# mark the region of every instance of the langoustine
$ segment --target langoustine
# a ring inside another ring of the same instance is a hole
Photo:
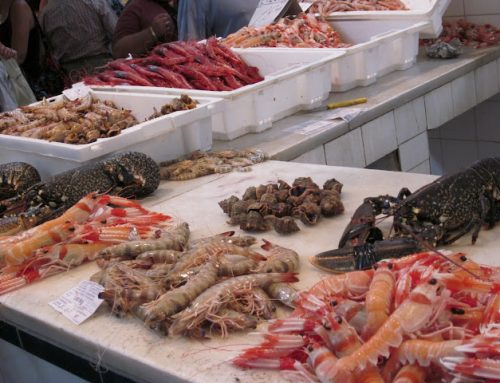
[[[373,379],[379,382],[393,380],[405,383],[411,376],[418,381],[427,381],[426,376],[450,381],[455,377],[459,379],[496,379],[500,371],[498,360],[500,353],[498,302],[499,283],[498,268],[479,266],[461,254],[455,254],[450,257],[480,270],[483,280],[473,278],[461,268],[437,255],[420,253],[391,262],[381,262],[374,274],[360,271],[329,277],[306,292],[298,293],[295,303],[296,308],[291,317],[270,322],[265,339],[272,337],[276,340],[272,346],[265,341],[259,346],[246,350],[233,360],[234,365],[245,368],[288,369],[310,380],[318,379],[322,382],[343,382],[351,380]],[[377,290],[387,288],[388,305],[385,300],[376,305],[377,318],[388,310],[388,317],[383,322],[380,328],[367,331],[367,321],[373,310],[364,300],[374,293],[370,288]],[[362,280],[366,277],[365,281],[360,284],[354,297],[359,303],[346,305],[339,312],[339,307],[353,291],[346,289],[345,280]],[[324,359],[327,363],[318,370],[312,359],[304,360],[303,354],[309,354],[315,350],[322,350],[331,356]],[[401,278],[406,278],[410,269],[411,275],[408,292],[400,292],[394,287],[381,287],[387,284],[397,286]],[[460,317],[467,314],[468,310],[473,311],[475,324],[467,327]],[[301,341],[295,343],[286,339],[292,335]],[[384,277],[379,282],[374,278],[377,274]],[[393,276],[384,276],[389,271]],[[399,304],[393,305],[398,298]],[[283,350],[278,353],[272,351]]]

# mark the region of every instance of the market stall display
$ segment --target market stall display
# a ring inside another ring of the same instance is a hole
[[[158,187],[160,181],[158,165],[149,157],[143,153],[133,152],[123,152],[103,160],[61,173],[49,179],[40,182],[35,169],[30,165],[21,165],[21,172],[15,172],[19,167],[16,163],[4,165],[0,169],[2,180],[11,177],[18,184],[24,181],[29,187],[17,188],[15,195],[0,199],[0,236],[14,234],[31,228],[64,213],[89,193],[96,192],[133,197],[142,197],[153,193]]]
[[[322,382],[357,382],[369,376],[376,381],[405,381],[403,377],[412,374],[427,382],[457,379],[496,379],[500,370],[498,363],[500,337],[498,333],[500,298],[498,291],[498,268],[477,264],[462,253],[445,256],[430,251],[394,260],[379,262],[374,270],[360,271],[325,278],[307,290],[298,294],[295,310],[289,317],[271,322],[266,332],[262,332],[263,341],[260,345],[247,349],[232,361],[239,367],[296,371],[296,379],[318,380]]]
[[[318,13],[322,15],[327,15],[334,12],[370,11],[387,11],[408,10],[404,2],[397,0],[343,0],[313,0],[311,5],[308,9],[309,12]]]
[[[290,185],[281,179],[276,183],[262,184],[256,187],[252,186],[246,189],[241,199],[234,195],[219,202],[219,207],[230,217],[229,224],[234,225],[239,225],[240,229],[252,232],[263,232],[272,229],[281,234],[290,234],[300,230],[294,219],[299,219],[303,224],[311,226],[317,224],[321,216],[332,217],[343,212],[344,208],[340,195],[343,185],[338,181],[334,179],[327,180],[321,189],[310,177],[299,177]]]
[[[234,150],[212,151],[203,152],[199,151],[190,154],[185,158],[160,163],[160,176],[162,180],[183,181],[216,173],[226,173],[234,170],[242,172],[250,171],[252,165],[262,162],[266,160],[266,156],[262,151],[255,149],[240,150],[242,151]]]
[[[115,85],[154,86],[169,88],[195,89],[213,91],[227,91],[234,90],[249,84],[253,84],[263,80],[257,68],[248,65],[236,54],[219,43],[215,37],[211,37],[205,43],[189,42],[173,42],[156,46],[146,57],[129,60],[117,60],[107,63],[104,71],[96,75],[84,78],[84,82],[88,85],[95,85],[100,86]]]
[[[275,23],[260,27],[245,27],[223,39],[222,42],[225,46],[236,48],[269,47],[310,48],[342,48],[350,45],[343,42],[341,37],[330,24],[317,18],[311,14],[302,13],[294,17],[288,17],[282,18]]]
[[[95,141],[76,145],[64,142],[49,141],[23,136],[15,136],[0,134],[0,162],[24,161],[36,165],[42,179],[70,169],[100,160],[116,152],[131,150],[147,153],[157,162],[172,160],[197,150],[209,150],[212,144],[212,115],[223,110],[220,100],[202,96],[189,98],[181,93],[177,95],[148,95],[131,93],[101,92],[90,91],[89,96],[69,102],[63,95],[47,100],[41,108],[43,113],[48,113],[58,119],[57,112],[68,110],[61,107],[65,103],[80,105],[85,100],[101,106],[103,111],[101,116],[92,111],[75,114],[76,123],[69,121],[60,121],[52,124],[63,127],[78,124],[83,127],[80,134],[75,134],[70,130],[68,134],[79,139],[90,135]],[[133,118],[137,124],[122,130],[119,134],[108,137],[98,138],[101,132],[110,131],[112,126],[120,127],[120,123],[110,126],[110,121],[125,112],[129,119]],[[34,119],[33,125],[46,125],[47,116],[31,113]],[[111,113],[108,106],[111,103],[117,106],[116,112]],[[25,110],[37,110],[40,106],[35,104]],[[44,128],[40,133],[40,138],[48,132]],[[171,113],[161,114],[162,107],[165,113],[168,108]],[[178,111],[174,111],[185,104],[182,100],[188,103]],[[17,115],[18,111],[14,111],[9,114]],[[12,125],[12,130],[20,127]],[[87,125],[95,129],[88,130]]]

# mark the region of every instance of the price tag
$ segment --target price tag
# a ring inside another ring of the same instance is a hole
[[[98,298],[98,294],[104,290],[104,287],[97,283],[90,281],[82,281],[79,285],[68,291],[59,298],[53,301],[49,302],[49,305],[69,319],[78,326],[81,323],[93,314],[97,309],[103,300]]]
[[[270,24],[278,18],[285,10],[289,6],[290,0],[260,0],[258,5],[248,25],[250,26],[257,27],[264,26]]]
[[[299,2],[299,5],[302,11],[305,12],[311,7],[312,3],[313,2]]]
[[[88,95],[91,89],[82,82],[74,84],[70,89],[63,90],[63,95],[67,97],[70,101],[73,101],[79,98],[82,98]]]
[[[316,133],[330,129],[334,124],[330,121],[317,121],[311,120],[313,121],[307,121],[287,129],[285,130],[295,133],[303,135],[308,135]]]

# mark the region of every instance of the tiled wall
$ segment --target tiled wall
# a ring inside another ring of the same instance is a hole
[[[468,166],[476,160],[491,156],[500,157],[500,93],[492,97],[448,122],[439,128],[428,131],[431,163],[431,173],[436,174],[448,174]]]
[[[460,18],[464,18],[472,22],[481,24],[488,23],[500,27],[500,0],[451,0],[450,5],[444,16],[451,19]]]

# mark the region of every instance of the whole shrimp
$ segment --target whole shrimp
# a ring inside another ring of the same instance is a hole
[[[284,282],[290,283],[299,281],[293,273],[266,273],[264,274],[255,274],[236,277],[219,283],[206,290],[193,301],[190,306],[180,313],[174,316],[175,319],[170,328],[169,335],[178,335],[187,330],[188,331],[200,326],[206,320],[218,322],[217,313],[225,304],[230,302],[236,292],[255,287],[265,287],[271,283]]]
[[[264,244],[260,247],[268,252],[266,261],[261,263],[256,270],[257,273],[268,272],[279,272],[283,273],[288,272],[294,272],[298,270],[299,266],[299,258],[298,253],[290,249],[279,246],[264,239],[263,238]]]

